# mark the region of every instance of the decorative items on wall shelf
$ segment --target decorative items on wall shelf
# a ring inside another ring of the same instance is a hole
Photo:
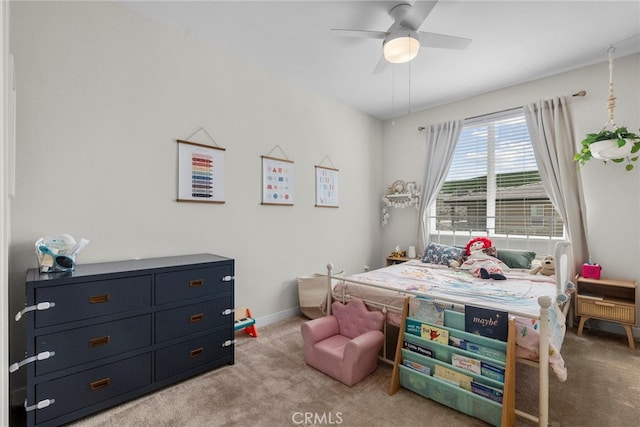
[[[419,208],[420,194],[420,189],[415,182],[407,182],[400,180],[396,180],[387,190],[387,194],[382,199],[383,206],[382,211],[382,226],[386,225],[390,216],[389,211],[389,207],[398,208],[412,207]]]

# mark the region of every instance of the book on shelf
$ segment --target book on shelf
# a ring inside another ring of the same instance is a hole
[[[403,343],[404,348],[425,356],[432,358],[435,358],[435,354],[434,350],[415,344],[405,340]]]
[[[506,359],[506,355],[505,351],[500,350],[470,342],[460,338],[449,335],[449,345],[458,348],[484,356],[492,359],[497,360],[504,362]]]
[[[497,388],[493,387],[474,381],[472,381],[470,385],[471,387],[471,391],[476,394],[480,395],[498,403],[502,403],[503,399],[503,391]]]
[[[405,332],[412,335],[418,336],[425,340],[438,342],[442,344],[448,345],[449,337],[449,331],[445,329],[420,322],[414,319],[407,319],[406,321]]]
[[[457,367],[476,374],[481,374],[481,363],[479,360],[459,354],[454,353],[450,356],[452,357],[451,364],[455,367]]]
[[[421,338],[432,341],[438,342],[442,344],[448,345],[449,339],[449,332],[448,330],[425,324],[422,324],[421,331]]]
[[[500,382],[504,382],[505,368],[482,361],[481,364],[481,375],[485,376],[485,377],[493,379]]]
[[[506,359],[506,353],[507,352],[480,345],[473,343],[467,343],[467,351],[479,354],[480,355],[504,362]]]
[[[436,364],[434,374],[433,376],[459,386],[471,392],[471,382],[473,379],[471,376],[463,374],[454,370],[441,365]]]
[[[436,325],[444,325],[444,313],[445,309],[453,310],[453,304],[450,303],[438,302],[431,298],[417,296],[410,299],[408,316],[417,319],[421,321]]]
[[[504,311],[488,309],[484,308],[467,305],[465,308],[465,331],[471,333],[507,342],[508,330],[508,313]]]
[[[410,360],[404,359],[403,360],[403,365],[404,365],[410,368],[418,371],[426,375],[430,375],[431,371],[430,367],[429,366],[425,366],[419,363]]]

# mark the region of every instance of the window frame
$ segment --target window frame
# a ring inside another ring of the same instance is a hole
[[[531,199],[533,203],[528,205],[528,212],[523,211],[522,216],[523,228],[544,229],[547,223],[550,231],[545,235],[538,235],[503,232],[498,232],[496,224],[496,209],[499,203],[496,197],[498,191],[496,165],[496,151],[495,126],[489,126],[488,128],[486,160],[487,170],[486,195],[486,217],[485,228],[480,230],[462,229],[443,230],[439,229],[437,219],[442,216],[437,214],[439,195],[425,213],[425,220],[429,225],[428,229],[430,236],[426,236],[428,241],[431,236],[453,236],[454,242],[457,235],[464,235],[469,237],[484,236],[520,240],[543,240],[560,241],[566,238],[566,229],[564,223],[552,204],[550,206],[555,214],[548,218],[545,214],[548,204]],[[463,132],[470,127],[480,126],[491,123],[495,123],[506,119],[524,117],[524,109],[518,108],[466,119],[463,125]],[[542,225],[533,225],[533,206],[539,206],[543,209]],[[562,235],[554,236],[555,223],[559,220],[562,226]],[[455,216],[449,219],[451,224],[455,223]],[[523,202],[523,209],[527,209],[527,204]],[[546,200],[550,203],[548,194]],[[459,210],[462,206],[455,206]],[[460,149],[457,145],[455,150]],[[539,174],[539,169],[535,169]],[[481,217],[477,217],[479,222]]]

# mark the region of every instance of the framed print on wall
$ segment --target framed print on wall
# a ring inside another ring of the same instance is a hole
[[[282,159],[265,156],[262,156],[262,205],[274,205],[293,206],[294,200],[293,161],[286,159]]]
[[[338,208],[338,188],[339,190],[338,181],[338,169],[321,166],[315,166],[316,202],[315,207],[329,207]]]
[[[181,140],[177,140],[179,144],[178,161],[178,202],[185,202],[224,203],[224,148],[217,147]]]

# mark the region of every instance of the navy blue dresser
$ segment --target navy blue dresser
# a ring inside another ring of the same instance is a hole
[[[24,365],[27,377],[27,426],[58,426],[212,369],[234,362],[234,259],[210,254],[181,256],[79,265],[73,272],[42,274],[36,269],[27,271],[26,290],[27,307],[22,319],[27,322],[27,357],[35,357],[36,361]]]

